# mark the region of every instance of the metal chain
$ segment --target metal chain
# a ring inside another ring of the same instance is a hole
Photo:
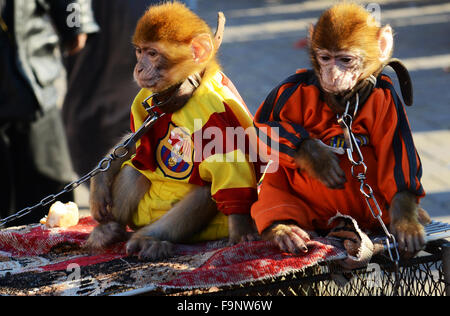
[[[113,161],[126,157],[129,153],[131,149],[142,136],[148,131],[150,127],[154,125],[159,118],[163,117],[165,113],[160,114],[154,111],[157,106],[149,107],[147,101],[156,95],[154,94],[144,100],[143,105],[149,115],[137,132],[134,133],[125,141],[114,148],[111,154],[110,154],[100,161],[98,165],[91,171],[79,179],[65,186],[63,190],[56,194],[52,194],[46,197],[35,205],[25,208],[10,216],[0,220],[0,227],[2,227],[8,223],[25,216],[40,207],[45,207],[57,201],[59,197],[74,190],[100,173],[108,171],[111,167]]]
[[[353,116],[349,113],[350,101],[347,102],[345,111],[343,115],[337,117],[338,123],[344,132],[345,142],[347,146],[346,150],[347,156],[351,164],[351,171],[352,177],[360,182],[360,192],[364,199],[372,215],[379,223],[383,231],[386,236],[385,240],[385,248],[387,251],[391,260],[395,264],[396,284],[396,290],[399,286],[399,263],[400,257],[396,240],[393,234],[390,233],[382,219],[382,211],[375,197],[372,187],[366,182],[368,169],[361,151],[360,147],[352,130],[353,119],[357,114],[359,106],[359,95],[356,93],[356,102]],[[357,158],[355,161],[353,155],[356,151]]]

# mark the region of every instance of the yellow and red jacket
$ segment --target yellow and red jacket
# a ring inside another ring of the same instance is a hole
[[[272,91],[256,113],[254,123],[261,140],[269,139],[260,146],[266,146],[267,151],[279,159],[280,168],[276,173],[265,175],[260,188],[259,201],[252,207],[252,214],[261,232],[276,220],[293,220],[299,222],[306,229],[326,229],[328,219],[338,211],[354,216],[362,226],[371,227],[377,225],[367,208],[359,191],[359,182],[353,179],[350,172],[351,166],[346,155],[340,156],[340,166],[346,172],[347,182],[344,190],[331,190],[305,173],[298,171],[294,159],[294,155],[305,138],[316,138],[331,146],[344,146],[343,131],[337,122],[336,115],[323,100],[317,79],[313,71],[299,70],[296,74],[290,77]],[[406,113],[390,79],[382,74],[371,94],[353,121],[353,132],[358,138],[365,161],[368,167],[367,183],[373,188],[382,210],[386,211],[396,192],[408,190],[416,194],[419,199],[425,195],[421,182],[422,168],[420,159],[415,148]],[[383,220],[389,222],[388,214],[384,211]],[[268,135],[261,137],[265,131]]]
[[[247,128],[253,125],[252,117],[230,80],[220,71],[213,76],[204,80],[184,107],[173,113],[164,115],[136,144],[136,154],[124,165],[129,165],[136,169],[151,181],[151,189],[141,202],[133,218],[133,224],[138,227],[150,224],[159,218],[196,186],[211,185],[211,195],[216,202],[219,210],[223,215],[249,213],[251,206],[257,198],[255,170],[253,163],[248,160],[246,148],[240,148],[238,143],[227,134],[227,128]],[[148,115],[142,104],[152,93],[144,88],[136,97],[131,110],[131,128],[133,132],[140,127]],[[215,220],[222,226],[221,232],[202,239],[216,239],[227,233],[225,215]],[[249,146],[247,138],[245,146]],[[215,147],[214,144],[223,144]]]

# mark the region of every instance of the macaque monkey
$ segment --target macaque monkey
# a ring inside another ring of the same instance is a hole
[[[94,229],[87,242],[89,248],[103,248],[120,241],[127,241],[127,252],[140,258],[154,260],[168,257],[173,254],[173,243],[185,243],[203,230],[208,232],[202,240],[219,238],[228,235],[231,244],[255,239],[257,234],[250,213],[250,206],[256,199],[256,179],[253,164],[247,161],[239,162],[211,159],[228,154],[216,151],[209,156],[202,151],[202,144],[193,143],[196,134],[211,126],[225,131],[226,127],[251,126],[252,120],[235,88],[221,71],[215,56],[221,41],[224,21],[219,19],[218,31],[215,37],[204,21],[180,3],[170,2],[150,7],[139,21],[133,39],[136,50],[137,63],[134,72],[135,81],[142,89],[134,101],[131,111],[132,131],[137,130],[148,114],[142,104],[155,107],[153,111],[163,115],[139,141],[127,156],[113,162],[110,169],[92,180],[90,191],[90,204],[92,216],[101,224]],[[195,120],[200,120],[202,129],[195,130]],[[134,233],[127,232],[126,226],[136,229]],[[238,153],[245,148],[234,148]],[[212,221],[215,226],[208,231]]]
[[[360,182],[352,177],[350,164],[344,150],[346,146],[342,128],[338,124],[336,117],[343,114],[348,104],[350,115],[358,108],[351,128],[357,138],[368,169],[366,182],[373,188],[376,199],[384,212],[382,218],[396,238],[400,250],[406,255],[415,253],[424,246],[424,229],[419,220],[419,209],[424,219],[426,212],[419,207],[418,202],[425,194],[420,182],[421,164],[414,145],[404,109],[389,78],[381,73],[385,65],[391,65],[400,77],[403,99],[408,106],[412,104],[412,93],[406,69],[397,61],[392,62],[393,42],[393,32],[389,25],[381,27],[366,10],[355,4],[342,3],[336,5],[324,12],[315,26],[311,26],[309,42],[313,70],[300,70],[273,90],[255,116],[256,127],[278,127],[280,140],[279,154],[281,168],[275,173],[265,175],[261,188],[258,201],[252,208],[252,215],[264,240],[272,240],[283,250],[295,253],[306,252],[311,231],[329,229],[327,220],[339,212],[352,216],[364,230],[377,231],[379,225],[370,212],[360,192]]]

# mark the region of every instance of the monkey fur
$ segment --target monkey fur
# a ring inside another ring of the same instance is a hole
[[[342,189],[346,181],[345,174],[339,165],[339,160],[336,154],[344,154],[344,150],[340,148],[337,149],[326,145],[318,139],[308,138],[310,139],[305,139],[297,152],[295,160],[300,170],[307,172],[311,176],[318,179],[328,187],[334,189]]]
[[[168,257],[173,254],[173,243],[187,242],[193,235],[207,225],[218,212],[217,206],[212,198],[210,186],[196,187],[183,199],[174,205],[164,216],[154,223],[139,229],[131,226],[131,219],[141,200],[152,185],[148,179],[137,170],[129,166],[122,167],[122,163],[129,160],[135,152],[131,151],[128,155],[115,161],[108,172],[100,174],[92,180],[90,191],[90,204],[92,216],[101,224],[94,229],[85,246],[93,249],[104,248],[120,241],[128,241],[126,249],[129,254],[135,254],[141,259],[155,260]],[[139,86],[160,94],[161,101],[170,101],[167,107],[160,107],[168,113],[173,113],[187,102],[196,88],[189,85],[187,78],[195,75],[198,81],[205,80],[220,68],[216,59],[215,54],[221,40],[214,41],[214,37],[206,23],[180,3],[173,2],[150,7],[139,21],[133,39],[136,50],[137,62],[134,72],[135,79]],[[249,215],[232,214],[228,216],[229,240],[230,244],[256,239],[254,225]],[[126,232],[127,225],[138,230],[133,234]],[[184,82],[188,82],[187,89],[184,88]],[[174,103],[178,106],[170,107]]]
[[[372,18],[368,12],[358,5],[343,3],[335,6],[328,10],[321,16],[316,25],[310,29],[310,58],[316,74],[324,91],[324,98],[331,110],[340,115],[344,112],[347,101],[351,101],[357,90],[364,86],[364,81],[371,76],[377,77],[392,55],[393,46],[392,31],[389,25],[382,27]],[[420,250],[424,245],[424,226],[419,221],[419,215],[425,222],[428,216],[424,210],[420,208],[417,202],[417,196],[409,191],[403,191],[396,193],[389,207],[390,221],[390,230],[396,236],[399,248],[405,256],[410,256]],[[312,138],[305,138],[301,143],[294,158],[298,168],[321,182],[329,188],[338,190],[343,189],[346,182],[345,174],[339,165],[338,155],[344,154],[344,150],[337,150],[324,144],[320,140]],[[294,223],[276,222],[262,233],[265,240],[274,240],[281,249],[288,250],[295,253],[304,250],[305,242],[309,239],[309,235]]]

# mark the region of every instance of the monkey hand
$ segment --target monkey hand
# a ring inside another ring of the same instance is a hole
[[[408,191],[402,191],[396,193],[393,197],[389,211],[391,223],[390,224],[390,229],[396,238],[399,250],[404,257],[411,257],[425,246],[425,235],[424,226],[430,219],[426,211],[419,207],[417,203],[417,197],[412,193]]]
[[[107,181],[107,177],[103,174],[99,174],[99,175],[91,180],[89,201],[91,214],[94,219],[100,223],[106,223],[113,220],[112,211],[111,213],[112,203],[111,184]]]
[[[424,228],[420,222],[416,218],[405,217],[401,218],[391,219],[390,229],[391,233],[396,237],[397,245],[402,257],[408,258],[412,257],[425,246],[425,233]]]
[[[276,223],[267,229],[263,232],[262,237],[265,240],[273,241],[282,251],[296,254],[301,253],[307,253],[308,251],[306,244],[310,239],[310,235],[295,224],[286,224]]]
[[[307,172],[312,177],[320,181],[330,189],[343,189],[346,181],[345,172],[340,168],[339,161],[337,154],[341,155],[345,153],[344,148],[335,148],[327,145],[318,139],[310,138],[304,140],[296,154],[295,160],[300,170]]]
[[[249,214],[232,214],[228,216],[229,238],[229,245],[234,245],[240,242],[255,241],[260,239],[259,235],[255,227],[253,220]]]
[[[136,254],[140,260],[147,260],[154,261],[167,258],[173,256],[174,248],[173,243],[166,241],[162,241],[150,236],[145,235],[138,232],[133,235],[133,236],[129,241],[126,246],[126,250],[128,255]]]

